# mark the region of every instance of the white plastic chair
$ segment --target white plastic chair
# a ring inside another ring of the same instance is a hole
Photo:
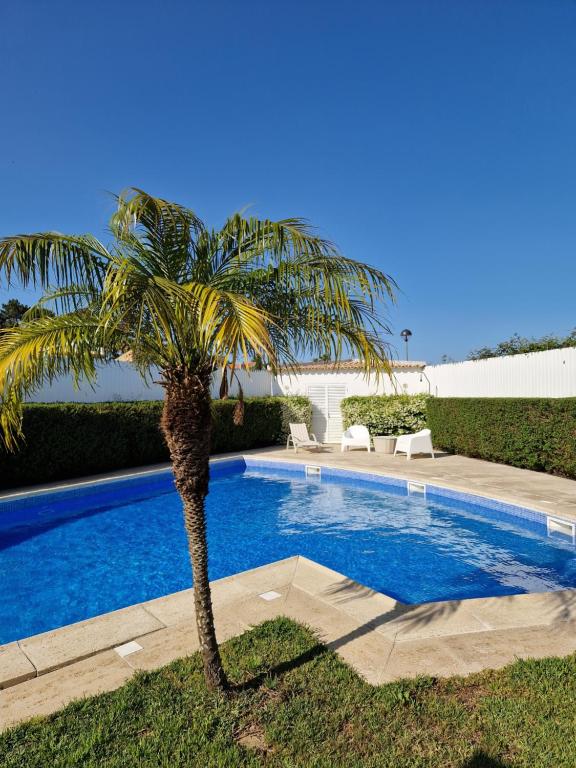
[[[412,434],[397,436],[394,454],[405,453],[409,460],[413,454],[424,453],[430,453],[434,459],[435,457],[432,444],[430,429],[423,429],[416,433]]]
[[[287,439],[286,449],[288,450],[291,442],[292,442],[295,452],[298,453],[298,448],[313,449],[318,449],[322,447],[322,443],[318,441],[313,433],[308,434],[308,430],[305,423],[289,423],[290,433]]]
[[[371,450],[371,443],[369,431],[364,425],[351,425],[343,434],[341,440],[341,451],[343,452],[352,447],[357,447],[366,448],[369,453]]]

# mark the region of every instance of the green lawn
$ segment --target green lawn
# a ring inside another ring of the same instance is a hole
[[[374,766],[397,768],[424,766],[470,768],[559,768],[576,766],[576,657],[516,663],[500,671],[441,681],[425,678],[374,688],[366,684],[308,631],[285,618],[267,622],[223,646],[226,667],[237,688],[228,700],[206,692],[197,655],[174,663],[157,672],[139,675],[119,690],[71,705],[55,715],[23,725],[0,736],[0,767],[5,768],[70,768],[74,766],[115,768],[265,766],[345,767]]]

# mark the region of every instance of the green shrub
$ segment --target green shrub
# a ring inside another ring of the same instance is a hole
[[[135,402],[36,404],[25,405],[23,427],[26,443],[16,454],[10,454],[0,448],[0,488],[9,488],[82,476],[168,461],[168,452],[159,428],[162,404],[159,400]],[[246,398],[244,424],[238,428],[233,422],[234,400],[213,401],[213,429],[212,452],[217,453],[267,446],[283,442],[286,438],[285,424],[290,420],[306,421],[311,408],[307,397]]]
[[[430,398],[427,405],[428,424],[431,429],[435,447],[450,452],[529,469],[576,478],[576,398]]]
[[[245,450],[249,448],[261,447],[281,443],[286,440],[290,421],[305,421],[309,424],[311,420],[311,404],[307,397],[273,397],[247,398],[245,402],[244,423],[240,428],[233,424],[233,413],[236,400],[213,400],[213,430],[212,449],[214,453]]]
[[[312,406],[308,397],[302,396],[288,396],[280,398],[280,402],[282,421],[282,440],[285,441],[289,433],[289,423],[305,423],[310,431],[312,422]]]
[[[372,436],[406,434],[416,432],[426,426],[426,402],[430,396],[423,394],[416,395],[360,396],[348,397],[342,401],[341,408],[345,429],[354,424],[361,424],[366,426]]]

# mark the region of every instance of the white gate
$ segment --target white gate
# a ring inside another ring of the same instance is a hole
[[[315,385],[307,387],[307,393],[312,405],[312,430],[320,442],[335,443],[340,442],[343,430],[340,402],[346,397],[346,385]]]

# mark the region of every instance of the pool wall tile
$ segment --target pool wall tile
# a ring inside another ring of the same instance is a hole
[[[244,458],[246,468],[263,469],[278,469],[303,475],[305,474],[305,468],[306,464],[294,462],[280,461],[262,460],[246,456]],[[323,466],[321,470],[325,470]]]
[[[426,497],[431,500],[436,500],[450,505],[450,501],[471,506],[479,513],[490,511],[489,518],[504,522],[511,517],[522,520],[529,529],[540,532],[546,525],[547,517],[546,513],[519,506],[511,503],[467,492],[439,486],[422,481],[426,488]],[[320,465],[322,478],[347,479],[370,483],[404,494],[408,493],[408,480],[379,474]],[[245,456],[246,466],[252,469],[273,469],[305,475],[305,464],[313,464],[312,460],[305,463],[284,461],[263,460]]]
[[[95,495],[100,503],[107,494],[111,494],[115,498],[128,492],[133,499],[134,486],[138,486],[138,491],[144,495],[160,490],[173,491],[173,477],[171,468],[164,468],[159,470],[100,480],[92,482],[83,481],[75,485],[42,491],[33,490],[0,500],[0,515],[3,522],[7,522],[9,514],[36,507],[40,504],[44,505],[75,500],[85,500]],[[245,463],[242,457],[236,458],[216,459],[211,461],[211,476],[218,476],[245,469]]]

